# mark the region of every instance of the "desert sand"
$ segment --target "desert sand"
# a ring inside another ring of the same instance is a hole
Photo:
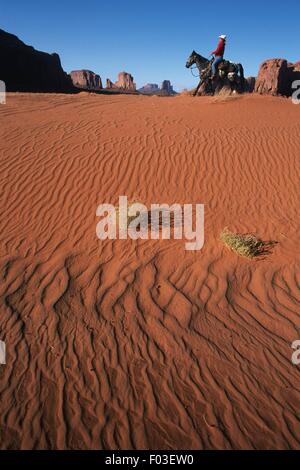
[[[1,181],[0,258],[1,270],[0,339],[6,342],[8,364],[0,366],[0,448],[5,449],[300,449],[300,369],[291,362],[293,341],[300,339],[300,315],[299,230],[298,221],[299,195],[300,108],[287,99],[251,95],[237,98],[193,98],[189,96],[169,98],[81,93],[77,95],[8,94],[7,104],[0,107],[0,175]],[[145,203],[205,203],[205,245],[201,252],[185,252],[183,240],[100,241],[96,236],[96,207],[103,202],[117,204],[119,195]],[[240,233],[253,233],[265,240],[278,242],[268,254],[253,260],[240,257],[228,250],[218,239],[224,226]]]

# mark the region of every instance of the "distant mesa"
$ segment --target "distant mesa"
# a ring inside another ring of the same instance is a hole
[[[260,68],[255,87],[255,91],[261,94],[291,96],[293,92],[292,85],[293,81],[300,80],[300,62],[293,64],[284,59],[271,59],[264,61]]]
[[[133,76],[130,74],[126,72],[120,72],[118,76],[118,80],[115,84],[117,87],[122,89],[132,91],[136,91],[136,85],[134,82]]]
[[[134,79],[132,75],[130,73],[126,72],[123,71],[118,74],[118,78],[117,82],[114,83],[109,79],[106,80],[106,88],[109,89],[121,90],[126,91],[135,92],[136,90],[136,84],[134,83]]]
[[[150,84],[152,83],[147,84],[138,90],[141,94],[155,95],[166,96],[170,96],[178,94],[174,91],[174,90],[169,80],[164,80],[160,88],[157,84]]]
[[[162,82],[161,89],[162,94],[164,94],[170,96],[176,94],[174,91],[170,81],[169,80],[165,80]]]
[[[149,83],[145,85],[142,88],[138,89],[139,92],[143,94],[155,94],[159,92],[160,92],[160,88],[159,88],[158,84]]]
[[[4,81],[6,85],[6,90],[10,92],[18,91],[29,92],[67,92],[74,91],[73,83],[69,75],[62,68],[59,56],[57,53],[50,54],[36,50],[32,47],[25,44],[15,36],[0,29],[0,62],[1,66],[0,75],[0,80]]]
[[[73,84],[75,87],[89,90],[100,90],[103,88],[102,85],[101,77],[97,74],[89,70],[78,70],[70,72],[70,74]]]

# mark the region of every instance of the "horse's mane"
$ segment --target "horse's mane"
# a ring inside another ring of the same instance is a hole
[[[194,55],[198,57],[196,58],[202,62],[209,62],[209,59],[205,58],[205,57],[198,53],[194,50],[193,49],[192,55]]]

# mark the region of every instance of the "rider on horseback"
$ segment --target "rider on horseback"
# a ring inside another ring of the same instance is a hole
[[[218,37],[220,39],[216,50],[211,53],[211,55],[215,55],[214,62],[213,60],[212,67],[212,75],[211,79],[213,79],[216,77],[217,73],[218,66],[223,60],[225,49],[227,37],[226,35],[222,35]]]

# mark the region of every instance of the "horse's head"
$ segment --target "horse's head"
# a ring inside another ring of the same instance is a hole
[[[197,57],[197,53],[193,50],[186,63],[186,68],[190,68],[193,64],[194,66]]]
[[[186,68],[190,68],[192,65],[196,64],[198,68],[202,69],[206,67],[208,65],[209,61],[209,60],[199,54],[193,50],[186,63]]]

